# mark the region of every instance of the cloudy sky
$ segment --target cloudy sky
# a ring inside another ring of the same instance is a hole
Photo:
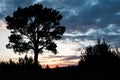
[[[41,64],[46,65],[46,64],[53,65],[53,66],[59,64],[60,66],[67,65],[77,64],[77,63],[79,60],[80,53],[86,46],[93,45],[95,44],[95,40],[98,38],[105,38],[107,42],[112,46],[110,47],[116,47],[114,46],[120,47],[119,45],[120,33],[120,0],[0,0],[0,60],[7,60],[10,58],[17,60],[16,56],[17,57],[21,57],[17,54],[14,54],[12,50],[9,50],[5,48],[5,46],[8,42],[8,35],[10,35],[8,30],[4,27],[6,26],[5,17],[8,15],[12,15],[13,12],[19,7],[25,7],[34,4],[39,3],[44,5],[42,6],[45,6],[59,10],[63,16],[63,20],[61,22],[62,25],[66,26],[66,31],[62,39],[62,40],[56,42],[58,46],[57,48],[59,52],[57,55],[54,55],[48,52],[46,52],[47,54],[40,55],[39,58]]]

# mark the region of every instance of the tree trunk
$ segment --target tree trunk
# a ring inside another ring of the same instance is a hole
[[[34,64],[37,65],[38,63],[38,52],[36,51],[34,51]]]

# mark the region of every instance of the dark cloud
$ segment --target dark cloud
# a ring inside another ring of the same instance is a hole
[[[72,60],[80,59],[80,56],[74,55],[70,55],[72,56],[66,56],[63,60],[67,61]]]
[[[45,58],[62,58],[66,56],[61,55],[48,55],[50,56],[45,56]]]
[[[6,17],[4,16],[10,15],[19,7],[23,7],[33,4],[34,0],[0,0],[0,6],[1,4],[0,9],[0,18],[3,19]]]
[[[116,15],[116,13],[120,11],[120,6],[119,8],[120,1],[118,0],[119,1],[115,0],[117,1],[107,0],[99,0],[98,4],[90,6],[89,4],[85,6],[81,7],[83,8],[79,13],[79,14],[75,16],[75,15],[72,16],[68,18],[69,19],[64,22],[68,24],[66,25],[73,29],[76,28],[76,30],[79,30],[84,32],[90,29],[91,28],[97,29],[106,27],[111,24],[115,24],[120,26],[120,22],[119,24],[120,19],[120,15]]]
[[[69,56],[59,55],[61,56],[58,55],[54,56],[56,55],[52,56],[54,55],[50,55],[48,56],[43,57],[46,58],[57,58],[63,61],[67,61],[72,60],[80,59],[80,56],[76,55],[67,55]]]

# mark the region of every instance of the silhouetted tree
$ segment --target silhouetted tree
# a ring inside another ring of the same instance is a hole
[[[111,51],[110,47],[111,46],[107,44],[104,38],[103,41],[99,41],[101,40],[99,39],[98,38],[97,43],[96,45],[87,47],[85,52],[84,55],[83,54],[80,58],[81,60],[79,62],[79,67],[82,67],[82,70],[88,70],[99,71],[97,70],[104,71],[115,71],[119,70],[120,72],[119,66],[120,68],[120,57],[118,51]]]
[[[37,64],[38,62],[38,54],[40,53],[42,54],[44,49],[50,50],[51,51],[56,54],[57,52],[56,48],[57,46],[54,41],[54,40],[58,40],[58,39],[62,38],[63,33],[65,32],[65,28],[64,26],[60,26],[60,20],[62,19],[62,15],[57,11],[51,8],[44,7],[40,4],[36,4],[28,7],[23,8],[19,7],[13,14],[13,16],[8,16],[6,17],[7,25],[8,25],[7,28],[9,30],[11,30],[11,35],[9,37],[9,44],[8,44],[5,46],[9,49],[13,48],[13,49],[15,53],[17,52],[22,53],[30,51],[28,50],[33,50],[34,52],[34,63]]]
[[[9,59],[9,64],[11,64],[11,65],[16,63],[11,60],[13,59]]]
[[[45,69],[50,69],[49,65],[47,64]]]
[[[32,57],[28,57],[26,54],[24,58],[19,58],[18,60],[18,64],[23,65],[31,65],[33,62],[33,58]]]
[[[24,63],[24,59],[23,58],[19,58],[18,60],[18,64],[23,65]]]

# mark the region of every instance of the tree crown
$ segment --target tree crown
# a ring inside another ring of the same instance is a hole
[[[23,8],[19,7],[15,12],[14,10],[13,16],[8,16],[6,17],[7,25],[8,23],[7,29],[11,31],[11,35],[9,37],[9,44],[6,45],[7,48],[13,48],[14,52],[26,52],[30,50],[31,49],[38,52],[38,53],[42,53],[43,51],[41,50],[46,49],[52,51],[53,53],[57,53],[56,47],[57,47],[54,41],[55,40],[61,39],[64,32],[65,32],[65,28],[64,26],[60,26],[60,20],[62,19],[62,15],[58,11],[51,8],[44,7],[40,4],[36,4],[28,7]]]

